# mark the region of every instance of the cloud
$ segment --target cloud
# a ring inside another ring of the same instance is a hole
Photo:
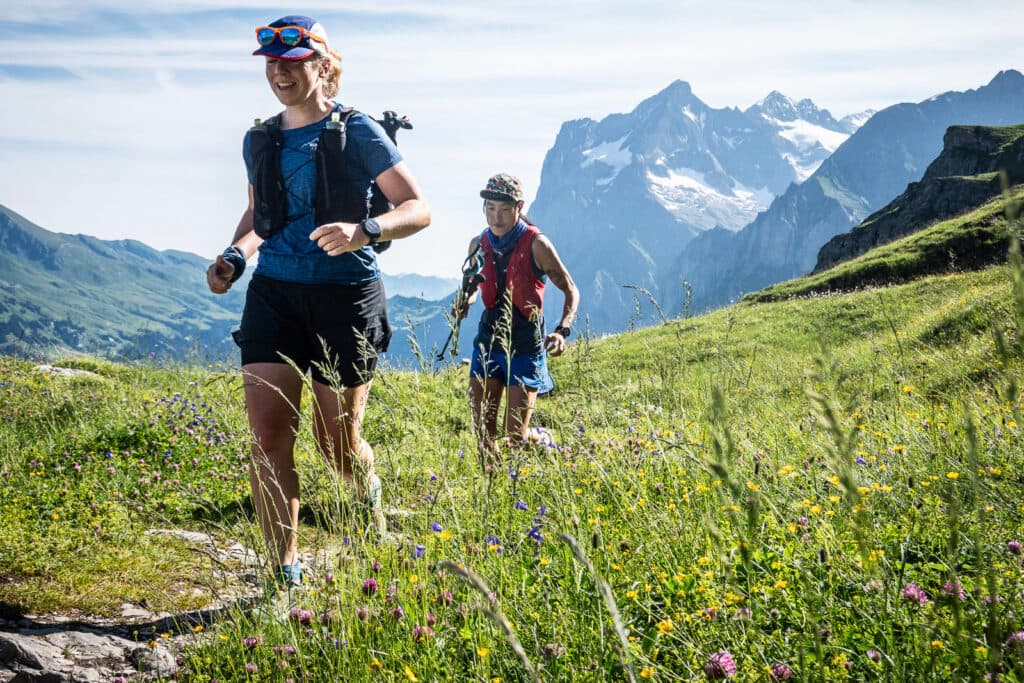
[[[374,114],[390,108],[409,115],[417,127],[400,138],[400,147],[430,200],[435,221],[426,234],[399,242],[383,256],[385,270],[447,275],[457,272],[468,238],[483,226],[476,192],[483,181],[498,169],[521,175],[531,197],[537,190],[543,158],[564,121],[628,111],[678,78],[685,79],[708,105],[746,107],[775,89],[795,98],[808,97],[837,116],[984,84],[1019,50],[1016,3],[1005,0],[978,5],[942,0],[931,2],[817,2],[642,0],[631,3],[572,0],[556,3],[527,0],[502,8],[468,0],[433,2],[352,0],[340,12],[334,0],[307,0],[306,9],[324,23],[343,60],[342,100]],[[232,234],[246,197],[240,139],[252,120],[280,109],[264,81],[260,60],[252,57],[252,28],[277,16],[280,7],[242,1],[168,0],[156,8],[130,0],[18,0],[6,12],[9,33],[32,36],[34,50],[5,55],[0,70],[7,106],[0,109],[0,123],[8,139],[0,146],[5,172],[3,202],[48,229],[139,239],[155,246],[214,255]]]

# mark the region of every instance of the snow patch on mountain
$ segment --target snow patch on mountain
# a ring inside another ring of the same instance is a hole
[[[629,135],[625,135],[617,140],[606,142],[582,151],[585,160],[581,165],[581,169],[597,163],[603,164],[611,169],[610,173],[595,181],[599,185],[605,185],[613,181],[621,171],[632,163],[633,155],[629,148],[622,148]]]
[[[704,230],[719,226],[729,229],[736,230],[747,224],[770,204],[775,196],[765,187],[754,189],[735,181],[730,192],[725,193],[714,188],[706,179],[704,174],[689,168],[664,169],[665,175],[648,171],[646,177],[652,194],[663,207],[677,219]]]

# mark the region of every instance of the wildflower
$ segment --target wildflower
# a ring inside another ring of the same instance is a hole
[[[258,667],[255,663],[249,662],[245,664],[245,670],[249,673],[255,673],[258,671]]]
[[[959,473],[955,471],[949,471],[951,472],[947,472],[946,477],[952,480],[955,480],[959,478]]]
[[[1009,636],[1005,642],[1006,648],[1014,650],[1018,654],[1024,654],[1024,631],[1015,631]]]
[[[482,659],[486,659],[489,653],[489,649],[485,647],[479,647],[477,650],[477,656]]]
[[[379,561],[375,560],[374,561],[371,566],[372,570],[376,573],[377,572],[379,572],[382,567],[381,563]]]
[[[658,622],[657,625],[658,635],[663,635],[670,632],[674,630],[674,625],[671,619],[666,619]]]
[[[654,673],[654,669],[650,667],[646,667],[640,671],[640,677],[645,679],[653,677]]]
[[[727,651],[723,650],[712,654],[704,667],[704,671],[708,680],[722,680],[733,677],[736,673],[736,667],[732,655]]]
[[[439,535],[440,539],[443,541],[449,541],[452,537],[452,532],[447,530],[442,530]]]
[[[248,649],[252,649],[259,645],[263,643],[263,636],[256,636],[254,637],[247,637],[243,639],[243,643],[244,647]]]
[[[412,635],[413,642],[421,642],[434,635],[433,630],[428,626],[422,626],[418,625],[413,628]]]
[[[415,683],[419,680],[408,665],[404,665],[404,672],[406,677],[410,682]]]
[[[296,653],[296,648],[292,645],[279,645],[274,647],[274,652],[285,655],[292,655]]]
[[[551,660],[562,656],[565,652],[564,646],[556,643],[546,643],[543,648],[542,653],[545,659]]]
[[[370,596],[376,593],[379,589],[378,582],[372,578],[368,578],[364,580],[362,587],[362,591],[364,595]]]
[[[543,542],[544,536],[540,529],[540,525],[533,525],[528,532],[528,537],[538,543]]]
[[[404,611],[401,606],[397,606],[388,613],[397,621],[401,620],[404,616]]]
[[[945,644],[943,640],[935,639],[937,640],[932,640],[930,644],[933,649],[940,650],[944,648]]]
[[[437,603],[445,605],[451,605],[453,602],[453,594],[449,591],[442,591],[437,597]]]
[[[881,662],[882,656],[879,651],[873,649],[869,649],[866,653],[867,658],[871,661],[877,663]]]
[[[515,503],[514,502],[514,507],[516,510],[525,511],[529,509],[528,505],[523,501],[521,499],[517,499]]]
[[[369,670],[379,670],[383,668],[383,664],[375,657],[374,657],[368,667]]]
[[[1018,556],[1022,554],[1022,545],[1020,541],[1012,540],[1007,543],[1007,547],[1010,553]]]
[[[924,605],[929,601],[928,594],[917,584],[912,582],[907,584],[901,592],[901,596],[905,599],[919,605]]]
[[[772,682],[786,681],[790,680],[793,675],[792,669],[782,662],[779,662],[772,665],[770,672],[770,678]]]
[[[363,606],[356,607],[355,613],[358,619],[362,621],[366,621],[369,617],[369,609]]]
[[[433,521],[430,526],[431,531],[438,533],[444,530],[442,526],[438,521]]]
[[[312,614],[310,611],[295,607],[289,611],[289,621],[293,621],[305,626],[311,625],[312,619]]]
[[[432,613],[428,612],[425,617],[426,622],[430,627],[436,624],[437,620],[436,616]]]
[[[753,614],[752,610],[748,607],[737,608],[732,617],[734,621],[748,621],[752,619]]]
[[[961,602],[966,601],[967,597],[966,591],[964,589],[958,582],[945,582],[943,590],[944,594],[953,600]]]
[[[414,559],[419,559],[423,557],[426,551],[426,547],[419,544],[415,544],[413,551],[413,555]]]

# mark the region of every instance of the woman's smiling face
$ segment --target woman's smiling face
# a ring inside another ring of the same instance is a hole
[[[281,103],[286,106],[294,106],[308,101],[317,99],[321,91],[322,65],[322,58],[315,54],[305,59],[295,61],[266,57],[266,76],[272,90]]]

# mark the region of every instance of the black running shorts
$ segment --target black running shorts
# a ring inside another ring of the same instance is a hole
[[[391,330],[387,317],[385,291],[381,280],[356,285],[304,284],[285,282],[256,275],[251,280],[239,329],[232,334],[240,349],[242,366],[254,363],[286,363],[286,357],[304,373],[311,370],[314,380],[329,385],[339,380],[344,387],[360,386],[371,380],[377,364],[377,354],[386,351],[391,337]]]

